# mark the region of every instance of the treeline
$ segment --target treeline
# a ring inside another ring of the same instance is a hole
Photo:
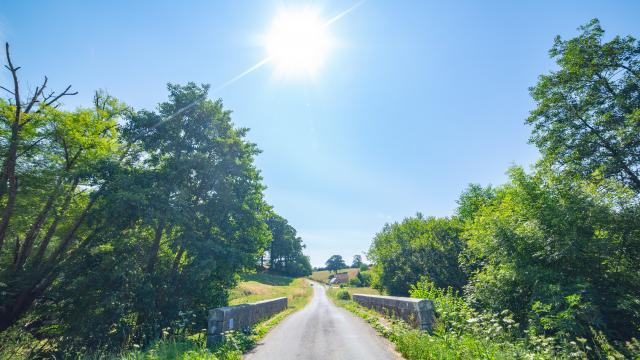
[[[361,255],[356,254],[353,258],[351,265],[347,265],[346,261],[344,259],[341,255],[332,255],[325,263],[325,267],[316,267],[312,269],[315,271],[331,271],[335,272],[338,270],[350,268],[357,268],[363,271],[368,270],[369,266],[363,262]]]
[[[69,87],[59,94],[48,89],[47,78],[29,94],[20,85],[17,66],[11,62],[8,43],[5,50],[12,85],[1,88],[10,95],[0,101],[0,151],[2,158],[0,184],[0,353],[31,357],[48,355],[58,358],[99,351],[113,351],[145,345],[164,335],[187,335],[205,328],[207,309],[227,304],[227,290],[233,287],[240,271],[253,270],[263,253],[271,249],[273,268],[292,274],[305,274],[311,270],[296,232],[264,201],[261,177],[253,162],[259,148],[245,139],[248,129],[235,127],[221,101],[208,100],[207,85],[168,85],[169,100],[159,104],[156,111],[134,110],[103,92],[96,93],[92,107],[68,111],[58,108],[62,99],[73,94]]]
[[[482,321],[484,313],[493,321],[484,328],[483,339],[506,339],[552,357],[636,358],[640,351],[640,263],[640,42],[629,36],[603,41],[604,32],[596,19],[582,27],[580,36],[567,40],[557,37],[549,55],[557,61],[558,69],[540,77],[538,83],[530,91],[536,105],[527,121],[533,128],[531,140],[544,156],[530,172],[516,166],[509,170],[509,182],[496,187],[472,185],[461,194],[455,215],[447,218],[416,216],[384,227],[375,237],[368,254],[373,263],[373,285],[393,295],[431,296],[436,299],[441,323],[450,333],[463,332]]]
[[[267,264],[270,271],[275,272],[294,277],[311,275],[312,269],[309,257],[303,254],[304,245],[301,238],[297,236],[296,229],[289,225],[286,219],[275,214],[266,220],[272,234],[272,240],[267,251],[260,257],[260,268],[264,269]]]

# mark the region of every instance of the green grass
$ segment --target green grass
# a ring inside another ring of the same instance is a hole
[[[346,287],[342,289],[348,291],[350,295],[357,294],[378,295],[382,295],[378,290],[368,287]]]
[[[180,359],[189,360],[232,360],[241,359],[241,351],[235,349],[223,348],[217,349],[212,352],[204,346],[204,340],[183,341],[165,339],[158,341],[144,351],[140,350],[125,352],[119,355],[110,358],[116,360],[176,360]],[[104,359],[101,357],[90,357],[94,359]]]
[[[299,278],[295,279],[281,276],[262,274],[245,275],[239,285],[230,291],[229,298],[229,305],[236,305],[255,302],[265,300],[281,297],[288,297],[288,307],[296,310],[303,307],[309,300],[312,294],[312,289],[307,280],[303,278]]]
[[[325,271],[314,271],[310,277],[313,280],[324,283],[328,283],[330,274],[334,273],[327,270],[323,270]],[[338,270],[338,273],[348,273],[349,275],[348,274],[349,279],[354,278],[355,278],[360,269],[357,268],[347,268],[349,269],[344,269]]]

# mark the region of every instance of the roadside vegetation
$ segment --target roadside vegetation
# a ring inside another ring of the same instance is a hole
[[[176,338],[168,337],[157,341],[146,350],[135,350],[111,357],[115,360],[142,359],[156,360],[187,359],[195,360],[240,359],[243,353],[253,348],[258,341],[273,327],[290,314],[304,307],[310,299],[313,291],[306,279],[300,278],[292,278],[262,273],[242,275],[242,280],[237,287],[230,291],[230,305],[235,305],[288,296],[288,309],[244,331],[226,333],[226,342],[212,349],[206,349],[206,340],[203,332],[184,338]]]
[[[464,359],[468,360],[477,359],[542,359],[549,358],[540,353],[528,349],[521,344],[513,343],[509,341],[502,342],[494,338],[495,324],[490,322],[491,328],[471,334],[463,334],[450,332],[437,323],[432,334],[412,328],[402,321],[392,318],[385,317],[379,313],[361,306],[342,294],[347,290],[334,288],[327,291],[329,296],[336,305],[342,307],[365,320],[382,336],[394,343],[396,350],[405,358],[411,360],[445,360]],[[437,307],[437,311],[442,312],[443,308]]]
[[[455,214],[445,218],[428,217],[421,214],[385,226],[374,238],[367,256],[372,262],[372,286],[390,295],[409,296],[434,300],[438,321],[432,335],[394,325],[383,331],[408,359],[455,358],[575,358],[608,359],[640,358],[640,229],[640,43],[632,37],[614,37],[606,42],[598,20],[594,20],[580,28],[580,36],[567,40],[557,37],[549,55],[557,62],[557,69],[540,77],[538,83],[529,90],[536,105],[526,122],[532,127],[531,142],[538,147],[543,157],[530,171],[515,166],[508,170],[509,182],[498,186],[470,185],[460,196]],[[367,319],[371,314],[350,302],[337,302]]]

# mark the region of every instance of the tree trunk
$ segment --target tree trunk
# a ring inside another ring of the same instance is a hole
[[[26,235],[24,239],[22,248],[16,261],[13,268],[17,269],[21,268],[25,263],[31,252],[34,243],[41,229],[59,194],[62,184],[62,176],[57,181],[54,189],[48,198],[47,201],[39,213]]]
[[[164,230],[165,224],[164,220],[161,220],[156,229],[153,243],[150,249],[148,262],[146,268],[146,272],[150,274],[154,271],[154,268],[156,263],[162,237]]]
[[[6,208],[4,210],[2,218],[0,222],[0,251],[2,249],[13,211],[15,205],[17,194],[17,179],[14,173],[9,178],[9,194]]]
[[[76,178],[69,191],[59,212],[55,214],[54,218],[47,231],[38,248],[34,261],[35,265],[40,263],[44,257],[47,248],[51,240],[57,229],[59,223],[63,217],[70,204],[72,198],[79,181],[78,178]]]

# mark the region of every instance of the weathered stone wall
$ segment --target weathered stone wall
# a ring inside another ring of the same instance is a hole
[[[219,308],[209,310],[209,314],[207,330],[207,347],[223,340],[223,333],[230,330],[241,330],[249,327],[286,309],[289,302],[286,297],[272,299],[259,302]]]
[[[431,331],[434,319],[434,309],[432,301],[424,299],[419,299],[403,297],[381,296],[358,294],[353,294],[352,299],[359,304],[366,307],[386,315],[393,316],[402,319],[414,327],[424,330]]]

